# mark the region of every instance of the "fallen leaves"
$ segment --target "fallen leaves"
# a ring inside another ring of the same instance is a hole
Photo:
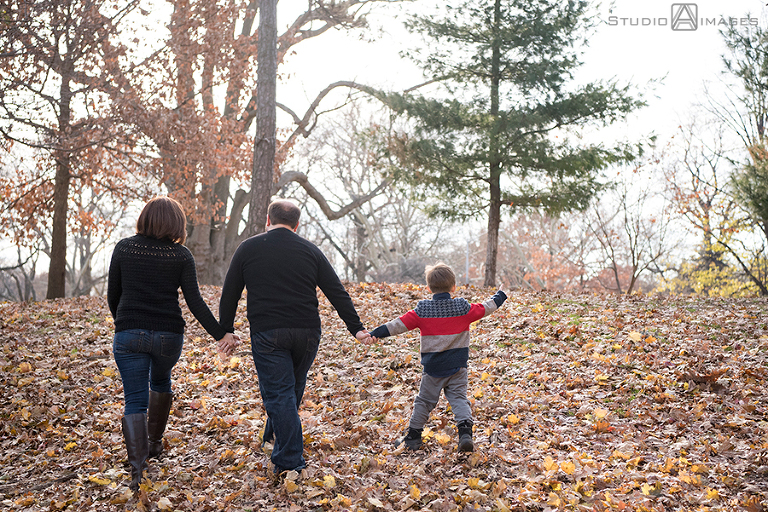
[[[246,349],[223,361],[215,354],[214,343],[188,313],[184,353],[173,374],[175,397],[162,459],[152,461],[138,501],[125,487],[129,478],[121,432],[122,384],[111,354],[112,324],[103,298],[90,297],[26,304],[0,304],[0,383],[4,399],[0,407],[0,508],[11,510],[140,510],[181,511],[308,510],[515,511],[764,511],[768,505],[768,304],[763,300],[639,296],[627,297],[510,292],[504,308],[474,325],[469,372],[469,395],[475,419],[475,453],[457,453],[455,423],[448,402],[440,400],[424,432],[424,449],[413,453],[393,445],[406,431],[421,372],[418,357],[418,333],[407,333],[370,346],[355,341],[322,294],[323,340],[309,379],[302,410],[308,475],[288,474],[275,485],[260,439],[265,417],[250,354]],[[368,329],[400,315],[430,294],[421,286],[369,283],[347,286]],[[477,303],[493,291],[463,287],[457,294]],[[215,309],[219,288],[203,287],[207,302]],[[246,322],[238,327],[244,341],[248,340]],[[238,318],[244,319],[244,300]]]

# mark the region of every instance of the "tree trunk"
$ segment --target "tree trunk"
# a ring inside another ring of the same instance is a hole
[[[71,161],[69,153],[66,147],[70,129],[72,95],[69,78],[66,73],[61,76],[60,97],[60,108],[58,122],[58,147],[54,153],[56,164],[56,172],[54,182],[52,232],[50,260],[48,275],[47,299],[63,298],[66,292],[66,257],[68,201],[71,176]]]
[[[366,277],[366,264],[367,260],[364,249],[367,239],[367,232],[365,226],[361,223],[357,222],[353,216],[353,224],[355,232],[355,242],[354,269],[355,280],[358,282],[364,282]]]
[[[499,149],[499,117],[501,69],[501,41],[496,34],[492,43],[491,84],[490,97],[490,112],[493,124],[490,132],[489,151],[489,169],[490,177],[489,181],[490,193],[489,211],[487,233],[487,244],[484,286],[489,287],[495,286],[498,249],[501,203],[501,190],[500,183],[501,167]],[[494,23],[496,27],[495,33],[498,34],[501,15],[501,0],[495,0],[494,9]]]
[[[249,225],[246,231],[252,235],[263,232],[265,228],[267,207],[271,198],[276,146],[276,82],[277,60],[277,31],[276,8],[277,0],[261,0],[259,9],[257,85],[256,136],[255,134],[253,169],[251,183],[251,195],[249,217]]]

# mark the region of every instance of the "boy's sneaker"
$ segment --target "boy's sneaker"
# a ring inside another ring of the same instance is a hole
[[[458,452],[470,452],[474,451],[474,445],[472,435],[472,430],[473,424],[471,420],[465,420],[457,425],[459,438],[458,445]]]
[[[401,444],[405,444],[406,449],[413,450],[417,450],[421,448],[422,444],[422,433],[423,429],[418,429],[410,428],[405,436],[405,437],[395,443],[395,447],[397,447]]]

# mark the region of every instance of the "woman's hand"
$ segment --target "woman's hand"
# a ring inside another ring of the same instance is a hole
[[[240,342],[240,338],[236,335],[232,333],[228,333],[217,342],[218,350],[224,355],[228,357],[232,355]]]

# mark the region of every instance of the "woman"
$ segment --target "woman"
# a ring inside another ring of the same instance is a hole
[[[171,388],[171,371],[181,355],[185,323],[179,303],[178,288],[182,290],[189,309],[210,335],[219,340],[218,349],[230,355],[239,341],[218,323],[201,296],[198,285],[194,257],[183,244],[186,239],[186,218],[179,203],[168,197],[156,197],[146,204],[137,221],[136,235],[122,240],[115,247],[110,264],[107,299],[115,326],[113,352],[123,383],[125,405],[122,428],[131,470],[130,489],[137,490],[148,457],[157,457],[163,450],[162,438],[167,422],[173,395]]]

